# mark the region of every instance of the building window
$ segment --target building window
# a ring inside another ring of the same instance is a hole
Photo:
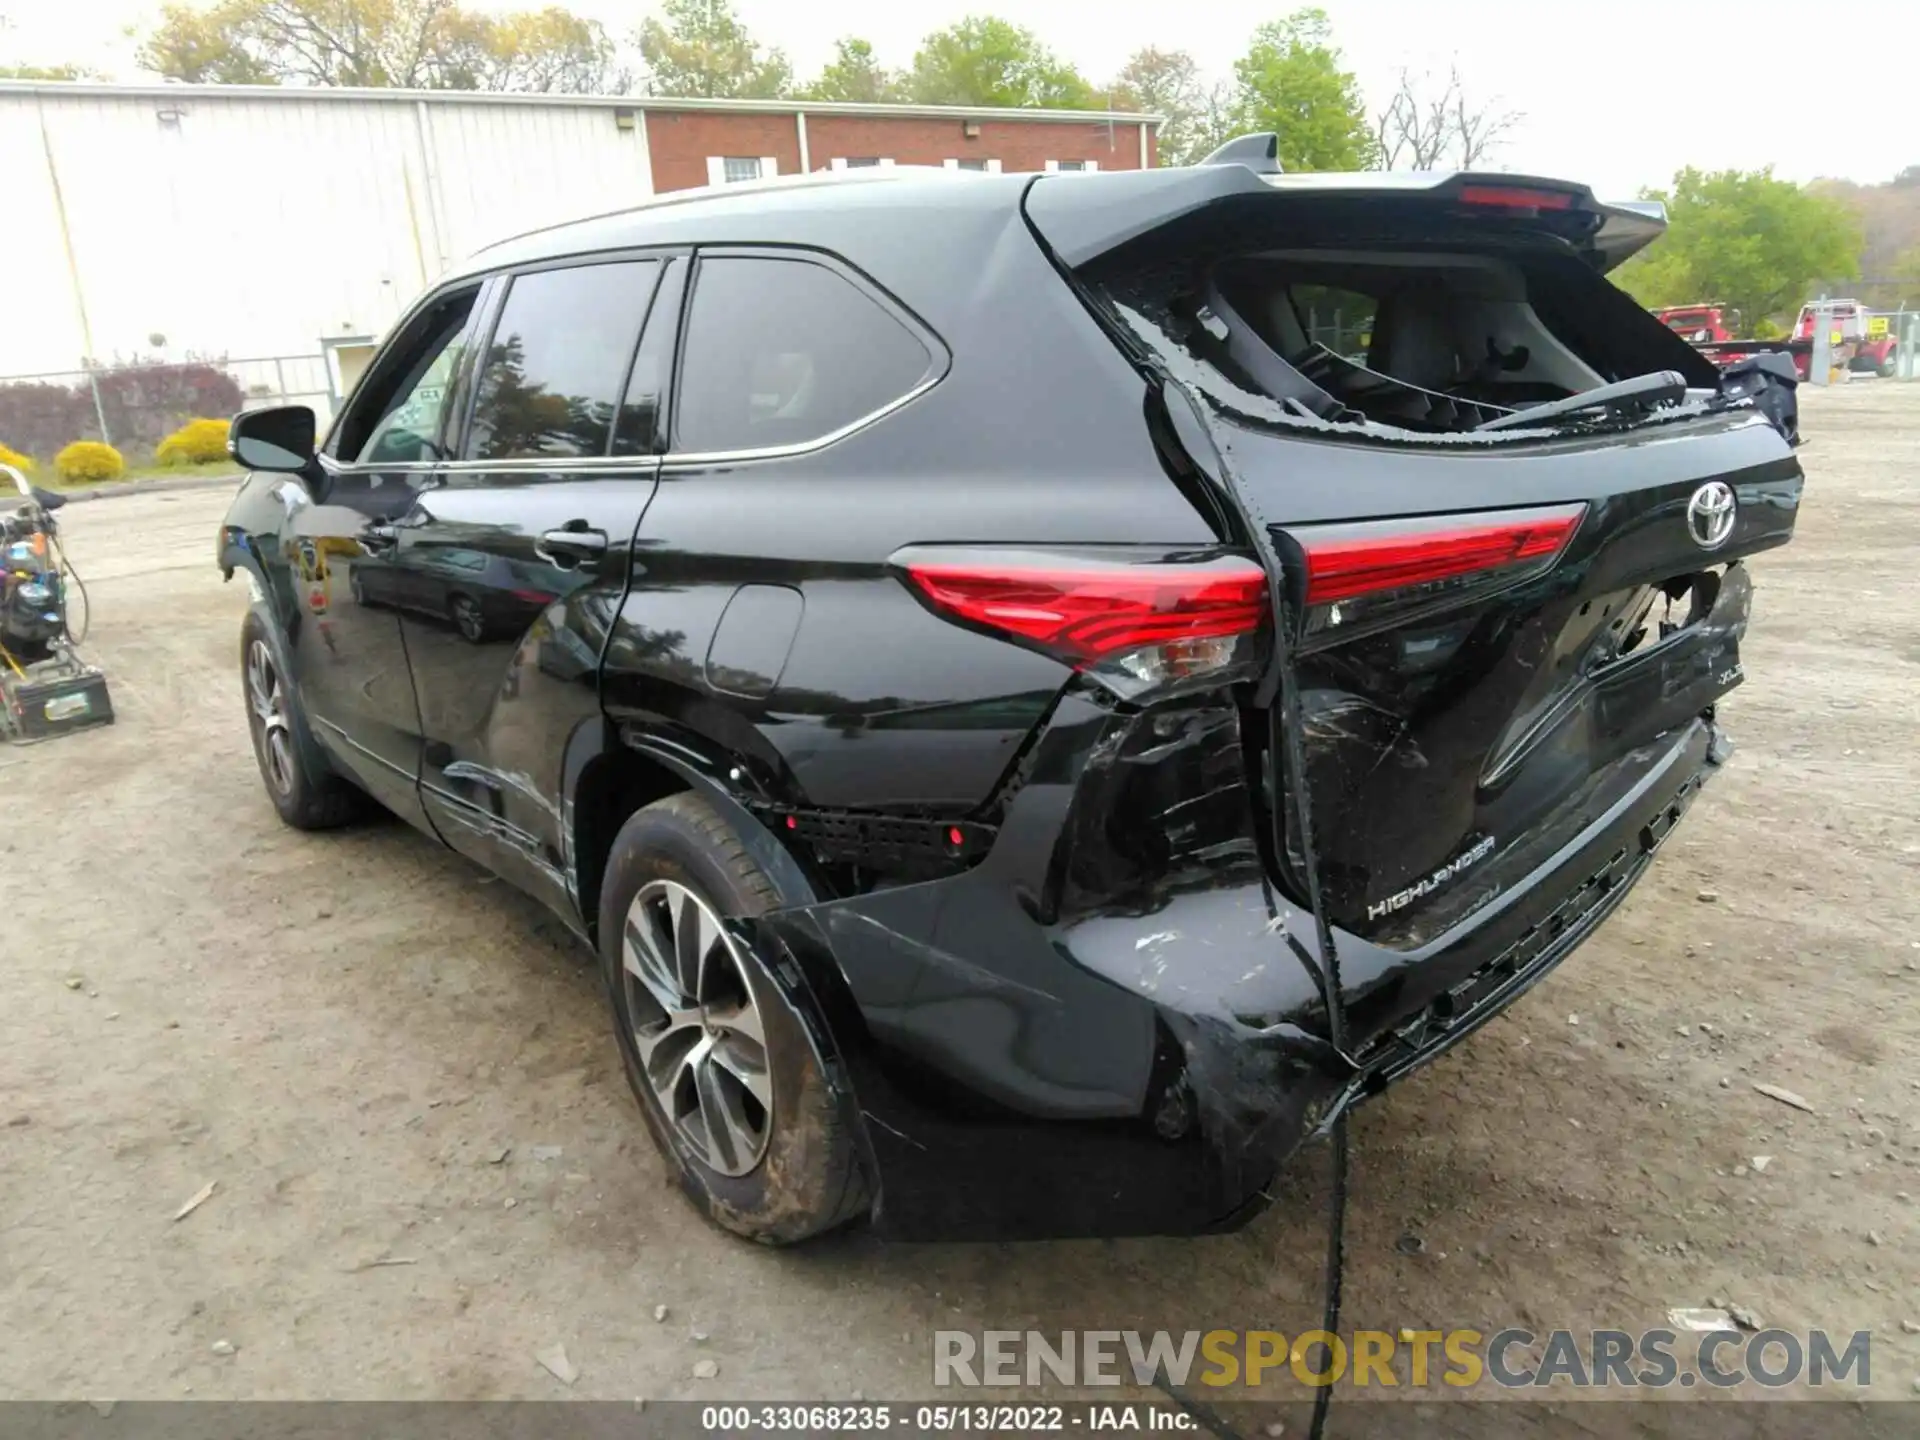
[[[748,182],[777,176],[779,172],[777,157],[730,157],[707,157],[707,175],[709,185],[717,185]]]
[[[1093,172],[1099,169],[1098,161],[1076,159],[1050,160],[1045,162],[1045,170],[1052,172]]]
[[[962,158],[954,162],[954,168],[962,170],[985,172],[987,168],[987,161],[983,158]]]
[[[881,163],[879,157],[849,157],[846,161],[846,168],[877,168]]]

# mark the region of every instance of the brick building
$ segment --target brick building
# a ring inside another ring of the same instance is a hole
[[[1154,117],[1122,113],[805,103],[790,101],[646,101],[636,112],[645,128],[654,189],[660,192],[762,177],[870,165],[923,165],[996,171],[1146,169],[1158,163]]]

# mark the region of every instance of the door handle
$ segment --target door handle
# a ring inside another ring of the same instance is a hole
[[[537,555],[559,568],[568,569],[598,561],[607,553],[608,537],[605,531],[587,528],[585,522],[575,521],[564,527],[543,533],[535,547]]]
[[[355,538],[362,551],[370,556],[383,556],[392,552],[398,545],[398,532],[392,524],[370,523],[363,528]]]

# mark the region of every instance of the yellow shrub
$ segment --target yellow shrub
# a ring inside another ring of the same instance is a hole
[[[77,441],[59,451],[54,462],[55,470],[64,482],[92,482],[120,480],[125,475],[125,462],[119,451],[110,445],[101,442]]]
[[[0,442],[0,463],[10,466],[29,476],[33,474],[37,467],[32,457],[13,450]]]
[[[226,460],[229,422],[223,419],[199,418],[191,420],[161,441],[155,452],[156,462],[168,466],[201,464]]]

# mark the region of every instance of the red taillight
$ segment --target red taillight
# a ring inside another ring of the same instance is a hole
[[[1565,546],[1585,510],[1581,504],[1515,513],[1474,523],[1456,518],[1331,528],[1324,533],[1294,532],[1307,560],[1306,603],[1313,607],[1386,591],[1430,584],[1533,561],[1550,560]]]
[[[1244,556],[1108,547],[1059,550],[925,546],[899,552],[893,561],[928,606],[946,618],[1060,659],[1128,699],[1196,682],[1221,683],[1241,676],[1251,667],[1268,613],[1266,573]]]
[[[1161,643],[1250,635],[1260,627],[1265,611],[1265,572],[1248,560],[1201,567],[1150,565],[1068,569],[1001,563],[959,564],[913,560],[904,567],[915,585],[935,608],[976,625],[1018,636],[1078,667]]]
[[[1466,185],[1457,194],[1462,204],[1517,210],[1545,210],[1564,211],[1572,208],[1574,197],[1570,192],[1492,185]]]

